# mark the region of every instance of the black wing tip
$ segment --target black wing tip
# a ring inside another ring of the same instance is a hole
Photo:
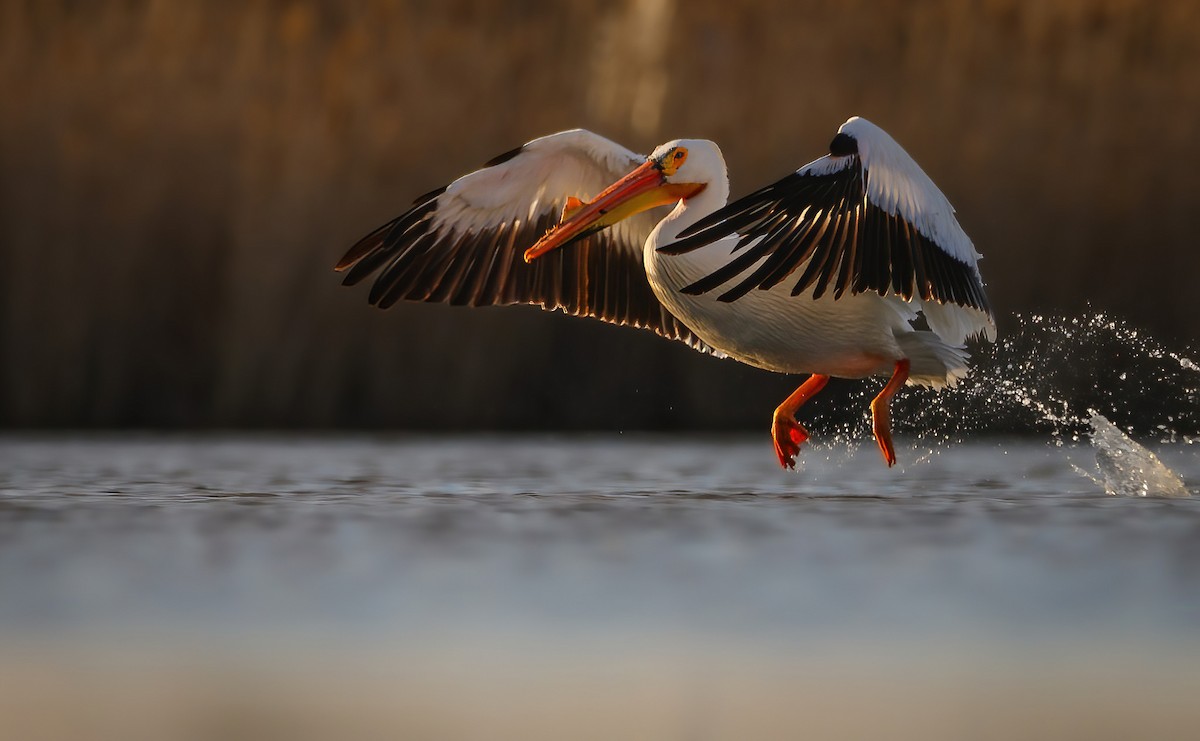
[[[334,267],[335,272],[344,272],[383,250],[389,249],[394,243],[394,233],[401,233],[423,218],[436,208],[436,199],[446,192],[448,186],[443,186],[426,193],[415,199],[412,206],[407,211],[372,231],[348,249]],[[364,275],[350,281],[349,275],[342,285],[355,285]]]
[[[692,237],[714,225],[720,223],[723,219],[727,208],[723,208],[711,214],[684,228],[677,236],[677,241],[668,247],[676,245]],[[665,248],[659,248],[661,252]]]
[[[832,140],[829,146],[830,155],[837,157],[841,157],[857,155],[859,151],[857,139],[843,132],[839,132]]]
[[[676,256],[688,253],[708,243],[708,239],[700,238],[687,237],[689,238],[681,238],[671,243],[657,247],[656,252],[662,254],[672,256]]]
[[[481,167],[486,168],[496,166],[504,163],[514,158],[524,150],[525,145],[521,145],[496,156],[485,162]]]
[[[346,272],[341,282],[341,285],[347,287],[351,287],[360,283],[366,274],[359,271],[350,270],[349,272]],[[346,268],[336,268],[337,272],[342,272],[346,270]]]
[[[412,205],[415,206],[419,206],[423,205],[445,193],[449,186],[441,186],[422,195],[413,200]]]
[[[411,208],[403,214],[371,232],[353,245],[334,266],[334,271],[340,273],[349,270],[381,249],[388,249],[392,240],[391,233],[398,224],[405,224],[405,229],[435,206],[434,201],[446,192],[449,186],[444,185],[422,194],[413,200]],[[521,145],[496,156],[484,163],[484,168],[501,164],[517,156],[526,146]],[[354,285],[361,281],[370,271],[357,275],[351,269],[351,274],[346,276],[342,284],[348,286]]]
[[[348,249],[334,266],[333,271],[340,273],[345,272],[377,249],[383,241],[382,236],[395,220],[378,228],[361,239]]]
[[[695,237],[702,232],[707,232],[697,246],[724,236],[743,227],[745,223],[730,224],[738,217],[747,217],[751,224],[760,218],[751,218],[751,214],[757,212],[756,217],[765,217],[769,210],[767,206],[775,203],[778,199],[780,189],[786,187],[802,176],[799,172],[791,172],[774,182],[726,205],[682,230],[678,236],[679,241]]]

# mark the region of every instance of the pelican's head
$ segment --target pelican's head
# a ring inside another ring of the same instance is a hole
[[[681,139],[657,147],[644,163],[607,188],[589,202],[569,201],[561,221],[523,254],[526,262],[604,229],[640,212],[691,198],[719,179],[726,183],[725,163],[717,145],[708,140]]]
[[[648,159],[658,163],[670,183],[693,183],[707,186],[719,180],[727,180],[726,165],[719,147],[713,141],[697,139],[678,139],[658,146]]]

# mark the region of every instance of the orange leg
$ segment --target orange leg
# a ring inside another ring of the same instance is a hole
[[[909,376],[910,362],[906,358],[896,362],[894,373],[888,382],[878,395],[872,400],[871,407],[874,437],[889,468],[896,463],[896,456],[891,436],[890,421],[890,408],[891,398],[898,389],[905,383]]]
[[[808,432],[795,421],[795,413],[801,406],[824,387],[829,379],[829,375],[813,374],[775,410],[773,415],[772,432],[775,450],[781,466],[785,468],[794,468],[795,462],[794,457],[799,453],[800,445],[808,439]]]

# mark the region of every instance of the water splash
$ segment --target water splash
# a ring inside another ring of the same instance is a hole
[[[995,344],[975,347],[972,374],[955,388],[936,392],[917,392],[904,399],[895,416],[909,421],[917,434],[923,429],[931,439],[951,442],[983,433],[1049,434],[1057,444],[1079,442],[1090,436],[1093,411],[1142,437],[1162,442],[1200,443],[1200,365],[1181,353],[1169,350],[1155,338],[1103,313],[1072,317],[1046,315],[1016,316],[1017,327]]]
[[[955,387],[939,390],[909,388],[895,398],[893,418],[896,431],[925,449],[917,458],[922,461],[957,443],[988,434],[1045,435],[1059,447],[1093,439],[1093,413],[1140,438],[1157,442],[1194,444],[1200,441],[1200,365],[1182,351],[1172,350],[1147,333],[1101,312],[1082,316],[1041,315],[1015,316],[1003,325],[999,342],[973,346],[972,372]],[[817,441],[828,441],[832,448],[870,441],[868,403],[878,390],[878,384],[857,382],[831,385],[830,391],[805,408]]]
[[[1133,440],[1119,428],[1102,415],[1093,412],[1089,420],[1092,431],[1091,442],[1095,449],[1096,475],[1076,466],[1077,471],[1104,488],[1108,494],[1116,496],[1141,497],[1153,496],[1176,497],[1191,497],[1190,493],[1182,480],[1153,453]]]

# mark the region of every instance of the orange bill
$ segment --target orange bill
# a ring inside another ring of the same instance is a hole
[[[653,160],[649,160],[607,188],[590,202],[580,202],[576,199],[570,199],[563,213],[563,220],[539,239],[537,243],[524,252],[524,260],[529,262],[551,251],[593,234],[636,214],[654,207],[670,204],[699,192],[705,186],[692,183],[669,183],[659,165]]]

